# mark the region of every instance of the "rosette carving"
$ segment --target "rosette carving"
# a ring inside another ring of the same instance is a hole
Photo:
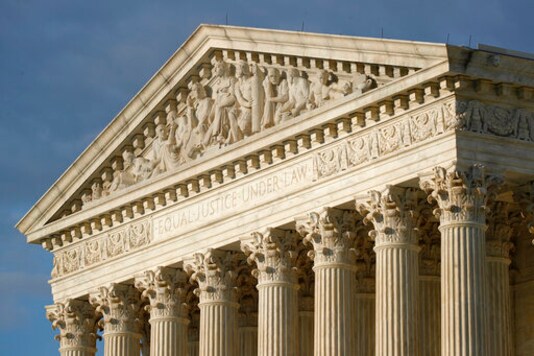
[[[102,314],[103,318],[100,322],[99,326],[103,328],[106,333],[113,332],[125,332],[140,333],[141,329],[141,323],[139,318],[141,305],[140,294],[133,286],[129,285],[112,283],[109,287],[101,287],[94,293],[90,294],[90,303],[95,307],[97,312]]]
[[[297,247],[298,237],[296,233],[272,228],[268,228],[265,232],[253,232],[250,237],[242,241],[241,248],[247,257],[247,261],[250,265],[254,264],[258,267],[252,270],[252,275],[258,279],[259,283],[263,283],[275,281],[280,282],[296,283],[296,272],[295,263],[297,256]]]
[[[149,300],[150,304],[144,308],[151,313],[151,318],[184,316],[186,312],[184,302],[185,304],[187,275],[183,270],[167,267],[158,267],[152,270],[145,271],[142,277],[137,277],[135,285],[141,292],[141,298]]]
[[[46,318],[52,322],[52,328],[61,332],[55,337],[60,343],[60,349],[71,348],[86,348],[95,352],[97,335],[97,315],[94,308],[88,302],[72,299],[68,299],[63,303],[59,303],[47,308]]]
[[[308,252],[308,256],[315,262],[315,266],[324,263],[336,263],[353,264],[355,260],[354,240],[356,233],[356,222],[354,214],[351,212],[327,207],[318,212],[311,212],[307,217],[297,218],[296,223],[297,231],[303,238],[304,244],[313,246],[313,250]]]
[[[195,259],[185,265],[185,270],[190,276],[191,281],[198,283],[199,288],[195,289],[195,293],[199,298],[201,303],[211,301],[220,301],[235,302],[237,298],[236,289],[238,254],[232,251],[225,251],[210,249],[205,253],[195,253],[193,257]]]
[[[433,174],[430,178],[421,180],[420,185],[423,190],[429,194],[428,201],[437,203],[439,207],[433,211],[436,217],[440,218],[442,223],[467,222],[465,221],[481,224],[486,224],[485,217],[488,199],[492,198],[497,189],[503,182],[501,177],[486,174],[484,166],[478,165],[474,165],[465,171],[456,169],[448,171],[442,167],[437,167],[433,169]]]

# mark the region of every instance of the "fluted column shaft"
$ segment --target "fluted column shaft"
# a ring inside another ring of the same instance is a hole
[[[239,328],[240,350],[239,355],[258,355],[258,326],[243,326]]]
[[[226,301],[209,301],[209,302],[199,302],[200,316],[200,329],[199,352],[199,356],[230,356],[237,355],[239,344],[238,340],[237,315],[239,304]]]
[[[314,340],[314,311],[299,311],[299,332],[298,336],[299,344],[299,356],[308,356],[313,354]]]
[[[355,354],[354,337],[348,337],[354,330],[353,318],[354,312],[354,289],[355,271],[353,265],[346,265],[340,264],[326,263],[324,264],[314,265],[315,277],[315,321],[314,325],[315,355],[334,355],[339,356]]]
[[[375,298],[375,294],[367,293],[357,293],[355,296],[355,315],[358,315],[355,319],[355,328],[357,332],[355,345],[356,349],[356,355],[375,355]]]
[[[249,263],[256,264],[257,268],[252,273],[258,280],[258,356],[298,356],[298,286],[295,269],[297,236],[293,233],[275,229],[267,229],[266,231],[253,233],[250,237],[243,238],[242,249],[247,256]]]
[[[440,219],[441,245],[441,266],[442,344],[441,351],[442,355],[466,356],[471,355],[488,355],[488,326],[487,322],[488,308],[488,299],[486,261],[486,214],[488,198],[502,182],[499,177],[485,175],[484,167],[476,165],[465,171],[452,169],[448,171],[441,167],[435,168],[433,176],[421,181],[421,187],[432,195],[428,197],[439,205],[434,214]]]
[[[148,309],[150,312],[150,317],[149,322],[151,327],[150,336],[151,343],[150,348],[150,356],[175,356],[186,355],[188,344],[188,326],[189,322],[186,311],[183,306],[185,301],[186,291],[186,282],[187,276],[182,270],[171,268],[158,267],[153,270],[146,271],[144,274],[136,278],[136,286],[142,293],[142,297],[146,299],[150,302]]]
[[[59,351],[62,356],[94,356],[96,352],[96,314],[94,309],[88,302],[69,299],[64,303],[60,303],[47,307],[47,317],[52,323],[52,328],[59,329],[60,334],[55,337],[60,341],[60,346]]]
[[[441,295],[440,291],[441,287],[440,276],[421,276],[419,284],[420,318],[420,352],[421,356],[437,356],[441,355],[441,344],[440,340],[441,336]]]
[[[511,332],[512,328],[509,271],[510,260],[508,258],[488,257],[488,286],[489,292],[488,296],[489,326],[489,334],[488,355],[511,356],[513,348]]]
[[[486,231],[486,250],[488,294],[488,330],[489,334],[488,339],[488,356],[510,356],[513,354],[512,331],[512,321],[511,294],[509,270],[510,261],[510,252],[513,246],[511,239],[513,232],[512,223],[510,218],[511,205],[506,202],[497,202],[492,205],[487,217],[488,227]]]
[[[233,356],[238,354],[239,346],[239,339],[237,318],[239,306],[237,302],[236,286],[237,266],[238,258],[237,253],[233,252],[209,249],[206,253],[195,253],[194,260],[187,262],[185,268],[191,275],[191,280],[196,281],[200,286],[195,292],[199,297],[200,320],[199,325],[199,356]]]
[[[463,225],[451,224],[443,224],[439,227],[442,234],[442,247],[441,270],[442,282],[441,286],[442,314],[442,355],[487,355],[486,345],[487,321],[486,317],[487,307],[486,270],[484,224],[467,224]]]
[[[121,284],[112,284],[108,287],[100,287],[97,292],[91,294],[90,299],[91,304],[95,305],[98,312],[102,313],[103,317],[104,335],[104,356],[133,356],[140,355],[140,338],[141,340],[140,326],[138,321],[140,309],[140,294],[133,286]]]
[[[374,230],[370,233],[375,237],[376,269],[376,355],[408,356],[419,355],[418,333],[419,315],[419,255],[418,237],[415,231],[420,209],[422,205],[417,190],[395,187],[388,187],[384,192],[373,191],[369,192],[368,199],[357,207],[365,217],[365,221],[373,224]]]
[[[356,349],[354,343],[356,339],[354,324],[354,288],[356,277],[354,246],[356,223],[354,212],[345,211],[329,208],[325,208],[317,213],[311,213],[308,218],[297,218],[297,229],[304,237],[304,242],[313,246],[313,250],[308,253],[314,262],[313,269],[315,273],[314,340],[314,356],[342,356],[355,355]]]
[[[416,245],[407,246],[395,244],[375,247],[377,264],[376,269],[376,354],[381,355],[416,355],[418,348],[417,342],[418,308],[418,249]]]

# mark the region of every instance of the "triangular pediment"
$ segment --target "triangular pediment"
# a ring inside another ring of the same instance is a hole
[[[418,72],[447,61],[447,45],[295,32],[219,26],[201,25],[55,183],[16,226],[27,236],[30,242],[39,242],[43,237],[58,232],[50,224],[77,214],[85,214],[88,222],[91,217],[89,211],[98,206],[108,205],[111,209],[135,198],[121,198],[148,185],[207,159],[216,159],[219,150],[272,134],[286,122],[299,119],[333,103],[351,100]]]

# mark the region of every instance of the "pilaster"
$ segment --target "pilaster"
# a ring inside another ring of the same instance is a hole
[[[192,261],[188,261],[185,265],[185,269],[191,276],[191,281],[198,283],[199,287],[195,291],[199,298],[200,320],[199,354],[203,356],[230,356],[237,355],[239,346],[237,316],[239,305],[237,301],[236,281],[238,256],[236,252],[209,249],[206,253],[195,253]]]
[[[90,303],[96,307],[96,311],[102,314],[103,318],[100,323],[104,331],[104,356],[127,356],[140,354],[140,344],[141,334],[139,318],[140,308],[140,293],[136,290],[134,286],[123,284],[112,284],[106,287],[101,287],[95,292],[90,295]]]
[[[184,305],[185,301],[187,275],[183,270],[166,267],[158,267],[152,270],[145,271],[143,275],[137,277],[135,285],[142,293],[142,298],[148,300],[149,304],[146,309],[150,312],[149,322],[151,326],[150,331],[150,338],[151,342],[150,353],[151,356],[172,356],[187,355],[188,337],[188,331],[187,327],[189,322]]]
[[[93,356],[96,352],[97,325],[96,324],[97,317],[94,308],[86,301],[67,299],[65,303],[58,303],[47,307],[46,316],[52,323],[52,329],[58,329],[60,333],[55,337],[60,343],[59,351],[62,356]]]
[[[433,212],[440,219],[441,245],[441,257],[442,349],[442,355],[488,355],[488,327],[487,322],[488,302],[486,266],[486,243],[485,239],[487,200],[490,194],[500,182],[498,178],[486,175],[483,166],[474,165],[467,171],[437,167],[431,177],[421,180],[421,188],[430,194],[429,201],[436,201],[439,207]]]
[[[374,228],[370,234],[375,239],[376,269],[376,355],[419,355],[418,334],[419,302],[418,235],[415,230],[418,224],[420,201],[417,190],[410,188],[402,188],[390,186],[384,192],[370,191],[367,200],[357,204],[357,208],[364,218],[364,222],[373,224]]]
[[[297,237],[295,233],[288,232],[271,228],[263,232],[254,232],[250,238],[243,239],[241,247],[246,256],[249,263],[257,266],[251,273],[258,279],[257,288],[259,292],[258,337],[258,355],[298,355],[298,309],[297,302],[298,284],[295,263],[297,256]]]
[[[331,208],[325,208],[320,211],[310,213],[306,218],[296,218],[297,231],[304,237],[304,243],[314,247],[307,255],[314,261],[315,282],[314,349],[314,355],[318,356],[341,355],[354,355],[356,350],[354,346],[355,337],[354,316],[355,253],[353,248],[356,226],[354,213]]]

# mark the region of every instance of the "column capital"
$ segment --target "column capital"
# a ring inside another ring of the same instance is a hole
[[[309,257],[314,260],[314,268],[321,265],[342,264],[354,264],[355,260],[354,240],[356,236],[357,224],[354,212],[342,210],[326,207],[317,212],[312,212],[304,217],[298,217],[295,219],[297,232],[303,237],[304,244],[313,246],[313,250],[308,253]]]
[[[200,303],[211,302],[230,302],[235,303],[237,298],[236,291],[237,266],[238,262],[238,253],[234,251],[228,251],[209,249],[204,253],[195,253],[192,259],[185,263],[185,271],[191,276],[190,280],[198,283],[199,288],[195,289],[195,294],[200,298]]]
[[[495,257],[509,259],[513,244],[511,240],[514,228],[510,217],[511,213],[511,203],[502,201],[497,201],[492,204],[491,208],[487,214],[487,221],[488,227],[486,231],[486,251],[488,257]]]
[[[96,291],[90,294],[89,302],[96,308],[96,311],[102,314],[104,318],[100,321],[105,333],[114,332],[119,332],[140,333],[140,328],[139,315],[141,303],[140,294],[134,286],[130,285],[113,283],[108,286],[101,287]]]
[[[187,274],[181,269],[166,267],[157,267],[153,269],[145,271],[142,275],[136,277],[135,284],[136,288],[140,290],[142,299],[147,299],[151,303],[145,308],[151,313],[151,319],[158,318],[185,316],[185,312],[184,303],[186,291]]]
[[[518,203],[522,217],[526,222],[528,231],[532,235],[534,235],[534,181],[532,181],[527,184],[521,187],[514,194],[514,199],[516,203]],[[532,242],[534,245],[534,240]]]
[[[357,199],[356,208],[364,218],[364,224],[372,223],[375,229],[370,232],[370,236],[375,239],[375,244],[376,248],[387,245],[396,244],[403,244],[418,245],[418,238],[416,229],[420,215],[421,200],[418,190],[414,188],[404,188],[393,186],[387,186],[385,190],[381,192],[375,190],[369,191],[367,199]]]
[[[426,219],[423,224],[421,224],[419,228],[420,244],[421,248],[420,255],[420,263],[419,267],[420,275],[429,276],[440,276],[441,258],[441,237],[439,229],[439,222],[435,219]]]
[[[486,223],[485,218],[486,207],[488,198],[496,192],[498,188],[503,182],[500,176],[486,174],[485,167],[476,163],[467,170],[459,170],[455,168],[448,169],[441,167],[435,167],[432,174],[427,177],[422,177],[420,181],[420,187],[427,193],[429,202],[435,201],[438,205],[438,208],[434,210],[434,214],[440,219],[442,223],[471,223],[483,225]]]
[[[296,279],[295,264],[298,252],[297,247],[298,237],[296,233],[272,228],[269,228],[262,232],[254,232],[248,237],[242,239],[241,248],[246,256],[249,264],[256,264],[257,268],[252,271],[252,275],[258,279],[259,284],[273,282],[285,282],[295,284],[297,283]]]
[[[63,303],[58,303],[46,307],[46,318],[52,322],[52,327],[54,330],[58,329],[61,333],[55,337],[60,343],[60,349],[86,349],[87,351],[96,352],[97,326],[97,315],[94,308],[86,301],[72,299],[68,299]]]

